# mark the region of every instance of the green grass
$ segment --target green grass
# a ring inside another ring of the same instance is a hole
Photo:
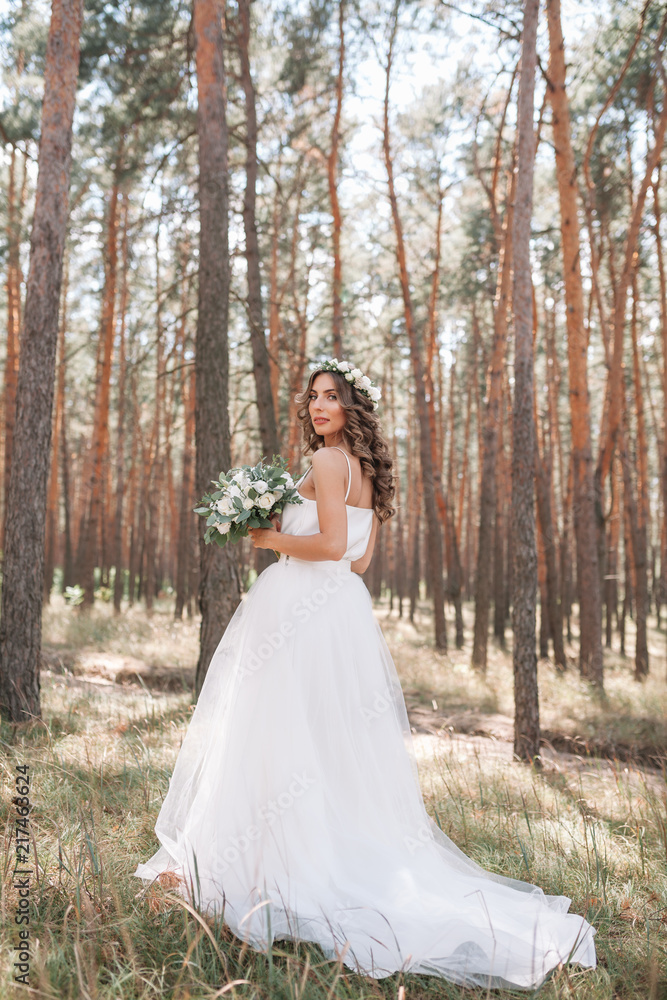
[[[303,1000],[394,998],[520,997],[524,991],[465,990],[436,977],[397,974],[382,981],[368,980],[325,960],[316,945],[277,942],[270,958],[245,948],[227,929],[187,909],[183,899],[158,886],[146,893],[131,871],[158,848],[153,828],[191,711],[190,696],[91,683],[70,674],[48,673],[42,680],[43,720],[16,729],[2,722],[4,852],[1,996],[14,996],[10,952],[16,933],[11,921],[15,899],[8,870],[13,861],[11,785],[16,764],[30,764],[32,779],[32,826],[39,867],[39,885],[33,879],[31,905],[32,958],[31,981],[36,998],[208,999],[217,996]],[[560,969],[538,992],[543,1000],[667,1000],[667,787],[663,771],[569,754],[547,754],[541,772],[513,761],[507,743],[443,730],[441,737],[414,734],[426,810],[464,851],[488,869],[539,884],[546,892],[571,896],[573,909],[597,926],[597,970]],[[609,651],[607,661],[607,697],[600,699],[570,670],[562,677],[547,662],[540,665],[542,716],[547,728],[625,742],[660,742],[665,712],[664,662],[642,686],[632,680],[632,663]],[[483,718],[511,716],[511,655],[491,646],[488,676],[482,679],[469,669],[469,647],[442,657],[433,651],[425,607],[415,627],[378,607],[378,615],[405,687],[414,703],[438,706],[433,719],[466,710]],[[69,657],[97,648],[178,667],[195,666],[198,622],[172,623],[169,604],[159,604],[150,619],[137,608],[117,619],[108,606],[96,606],[88,618],[56,602],[45,610],[44,635],[48,648],[66,650]]]

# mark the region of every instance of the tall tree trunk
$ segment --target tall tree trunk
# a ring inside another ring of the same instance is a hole
[[[19,363],[19,338],[21,318],[21,288],[22,278],[20,256],[21,225],[26,173],[25,160],[20,197],[16,194],[17,152],[13,146],[10,155],[7,197],[7,266],[6,289],[7,334],[3,397],[4,437],[4,481],[3,516],[0,528],[0,549],[4,550],[4,537],[12,456],[13,438],[16,413],[16,397]]]
[[[178,554],[177,563],[175,619],[180,620],[189,594],[192,523],[193,519],[192,508],[194,504],[192,474],[193,458],[192,443],[195,431],[195,397],[194,374],[183,370],[182,375],[182,395],[185,414],[185,433],[182,456],[183,462],[178,531]]]
[[[442,381],[440,377],[437,393],[433,377],[434,362],[441,376],[437,335],[438,295],[440,280],[441,241],[443,194],[439,191],[435,259],[429,302],[428,334],[425,369],[425,384],[429,421],[429,430],[432,465],[434,472],[434,488],[438,511],[444,537],[448,577],[447,593],[455,608],[456,648],[463,648],[463,624],[461,598],[461,566],[451,504],[453,492],[454,428],[453,400],[455,376],[453,366],[450,374],[451,398],[450,414],[451,428],[447,496],[443,488],[442,475],[444,448],[444,419],[438,420],[438,414],[444,414],[442,399]],[[443,433],[438,437],[438,426],[442,427]],[[436,413],[436,396],[438,400],[438,410]]]
[[[663,528],[661,538],[661,548],[660,597],[663,604],[667,599],[667,279],[661,235],[661,221],[662,215],[660,199],[660,187],[661,171],[659,166],[653,184],[653,203],[655,223],[654,230],[658,268],[660,304],[660,336],[662,360],[661,371],[662,405],[662,428],[660,458],[661,493],[663,516]]]
[[[241,64],[241,80],[244,92],[246,113],[246,183],[243,212],[248,289],[248,309],[253,360],[253,372],[255,377],[261,447],[268,460],[279,451],[274,402],[272,395],[270,366],[265,333],[262,297],[259,250],[256,217],[257,153],[257,121],[254,83],[252,79],[249,54],[250,32],[250,0],[238,0],[240,22],[239,45]],[[276,560],[271,550],[262,550],[269,555],[270,563]]]
[[[137,515],[140,478],[139,464],[136,457],[143,452],[142,435],[137,398],[137,380],[136,371],[132,371],[131,378],[131,416],[132,438],[128,484],[128,495],[129,499],[127,520],[129,536],[128,553],[128,598],[130,607],[134,604],[136,598],[137,576],[139,569],[139,536],[137,520]]]
[[[574,493],[573,500],[577,561],[577,572],[580,601],[580,673],[600,688],[603,683],[603,664],[601,626],[601,601],[590,427],[590,409],[587,369],[587,335],[584,326],[583,291],[580,264],[581,252],[575,159],[571,139],[570,112],[565,80],[565,58],[560,11],[560,0],[547,0],[547,10],[550,52],[548,82],[549,97],[552,107],[552,124],[555,146],[557,180],[559,192],[561,238],[565,289],[572,455],[574,464]]]
[[[79,608],[83,610],[94,605],[94,575],[98,554],[98,538],[102,512],[102,479],[108,454],[111,368],[115,327],[115,306],[117,279],[119,179],[122,171],[123,143],[122,139],[118,147],[108,208],[106,245],[104,255],[105,275],[100,330],[100,351],[97,364],[95,406],[91,444],[92,449],[88,507],[81,544],[80,583],[84,590],[84,599]]]
[[[281,300],[278,288],[278,271],[280,240],[282,233],[281,189],[280,179],[282,162],[282,146],[281,148],[276,169],[276,187],[273,205],[272,221],[269,307],[269,331],[268,348],[270,372],[271,392],[276,409],[275,418],[278,434],[280,438],[280,413],[279,409],[280,393],[280,368],[278,362],[280,344],[281,326],[280,310]]]
[[[505,594],[506,569],[505,562],[505,533],[504,516],[506,504],[506,498],[504,489],[505,477],[504,412],[504,401],[501,396],[499,411],[499,419],[495,479],[495,509],[493,543],[493,619],[494,635],[501,648],[505,650],[505,621],[506,617]]]
[[[327,169],[329,192],[333,222],[332,236],[333,248],[333,318],[332,322],[333,356],[337,358],[343,358],[342,272],[341,251],[341,234],[342,224],[338,193],[337,179],[341,114],[342,110],[345,58],[345,0],[339,0],[338,9],[339,36],[338,67],[336,83],[336,108],[332,127],[330,148],[327,160]]]
[[[454,603],[455,611],[455,641],[457,650],[463,648],[464,642],[464,632],[462,606],[463,573],[460,556],[460,549],[454,509],[455,488],[454,484],[455,472],[455,416],[456,412],[455,397],[455,365],[452,365],[450,379],[450,431],[449,454],[447,480],[446,519],[445,527],[447,548],[449,553],[448,562],[449,567],[448,582],[448,589],[450,600]]]
[[[200,239],[198,305],[195,372],[196,490],[198,498],[209,489],[211,478],[232,465],[228,404],[229,359],[228,354],[228,322],[230,277],[228,235],[229,194],[228,183],[228,135],[226,117],[226,91],[222,21],[222,4],[217,0],[194,0],[194,28],[198,97]],[[200,692],[213,654],[240,600],[240,584],[235,554],[229,545],[222,548],[204,543],[205,523],[199,519],[200,580],[199,585],[199,608],[201,613],[200,650],[196,673],[196,695]]]
[[[162,318],[162,288],[159,253],[161,212],[155,233],[156,320],[156,370],[154,412],[148,451],[146,486],[142,494],[146,497],[146,509],[147,521],[145,539],[146,572],[145,601],[146,610],[149,616],[153,614],[154,600],[160,582],[158,573],[160,512],[163,486],[162,424],[164,409],[165,386],[164,369],[164,332]]]
[[[12,474],[10,482],[7,511],[0,628],[0,707],[11,722],[22,722],[40,716],[40,665],[46,500],[51,436],[59,305],[67,217],[71,159],[72,124],[78,75],[83,0],[53,0],[46,54],[38,173],[17,391],[17,403]]]
[[[61,401],[59,405],[61,416],[59,457],[64,518],[62,592],[64,595],[66,588],[75,584],[72,536],[71,498],[70,473],[70,457],[69,452],[67,412],[65,404],[66,374],[64,347],[65,322],[63,322],[62,334],[63,338],[63,349],[61,353],[61,362],[58,369],[57,394]],[[64,287],[68,288],[68,262],[66,257],[65,264]],[[63,293],[63,312],[66,312],[66,291]]]
[[[513,547],[512,624],[514,636],[513,650],[515,715],[514,722],[514,754],[520,758],[531,761],[539,755],[540,736],[536,653],[535,646],[535,608],[537,577],[534,490],[536,439],[533,415],[534,371],[533,348],[533,300],[530,255],[530,241],[533,195],[533,175],[535,152],[534,119],[534,83],[539,0],[525,0],[523,21],[520,76],[517,115],[517,174],[515,208],[513,224],[513,259],[514,273],[513,296],[515,335],[514,368],[515,378],[512,429],[512,482],[511,527]]]
[[[637,427],[636,453],[637,457],[637,500],[631,509],[635,516],[630,518],[633,525],[633,543],[637,594],[636,605],[636,626],[635,679],[642,680],[649,674],[649,656],[647,630],[647,622],[649,598],[647,572],[648,478],[648,449],[646,435],[643,394],[640,373],[639,353],[637,331],[637,320],[638,300],[637,275],[635,269],[632,283],[633,291],[631,328],[634,392]]]
[[[123,510],[125,490],[125,415],[127,366],[126,361],[126,320],[127,316],[129,252],[128,241],[128,222],[129,200],[126,193],[123,198],[121,232],[121,250],[122,272],[119,308],[118,379],[118,402],[116,448],[116,481],[113,550],[112,562],[115,568],[113,600],[115,614],[120,613],[124,589],[123,534]]]
[[[549,626],[548,633],[552,638],[555,665],[558,669],[565,670],[567,665],[563,641],[563,619],[557,567],[556,528],[552,502],[552,480],[553,468],[548,433],[542,433],[542,455],[539,446],[539,433],[535,454],[535,486],[538,514],[543,547],[546,597],[546,609]],[[539,429],[536,406],[535,402],[534,418],[535,428]]]
[[[500,409],[502,402],[502,382],[506,351],[508,302],[510,293],[512,250],[512,232],[514,208],[516,171],[513,170],[503,226],[494,310],[494,329],[492,353],[488,363],[486,408],[481,425],[483,444],[479,504],[479,524],[475,588],[475,615],[472,658],[473,667],[482,672],[486,672],[487,662],[488,630],[491,578],[489,571],[495,518],[496,491],[495,487]]]
[[[65,336],[67,321],[68,275],[69,269],[66,259],[63,265],[63,274],[57,354],[57,377],[55,393],[55,412],[53,422],[46,521],[44,568],[44,599],[47,604],[50,600],[59,532],[58,527],[58,477],[59,461],[62,450],[61,443],[65,404]]]
[[[396,0],[393,11],[390,41],[386,68],[383,123],[383,149],[388,181],[389,196],[396,239],[396,246],[406,326],[411,354],[419,430],[420,455],[425,512],[427,521],[429,545],[429,574],[434,610],[435,647],[439,650],[447,651],[447,636],[444,606],[443,551],[441,528],[438,516],[434,478],[439,471],[433,467],[429,416],[425,387],[425,374],[421,339],[416,329],[402,228],[394,182],[393,165],[390,144],[389,113],[389,92],[394,46],[397,30],[400,0]]]
[[[250,0],[239,0],[238,6],[240,23],[239,40],[241,67],[241,80],[244,92],[246,112],[246,184],[243,211],[248,290],[248,310],[258,413],[261,448],[268,461],[280,450],[276,417],[276,402],[273,397],[271,370],[265,332],[260,269],[260,261],[256,217],[257,155],[257,125],[255,91],[251,73],[249,47],[250,43]],[[255,554],[258,574],[277,559],[271,549],[262,549]]]

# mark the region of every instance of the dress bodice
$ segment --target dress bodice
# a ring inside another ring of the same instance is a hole
[[[347,518],[347,547],[342,559],[355,560],[363,556],[367,548],[371,533],[373,520],[373,508],[363,508],[346,504]],[[303,503],[299,504],[288,504],[282,514],[281,532],[299,535],[317,534],[320,530],[316,501],[301,495]],[[351,482],[351,468],[348,455],[344,452],[348,465],[348,483],[345,500],[348,496]],[[296,483],[300,485],[309,470]]]

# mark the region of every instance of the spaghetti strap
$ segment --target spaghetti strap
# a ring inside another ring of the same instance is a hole
[[[337,446],[331,446],[336,448],[337,450],[341,450],[345,457],[347,462],[348,468],[348,483],[347,490],[345,496],[345,503],[348,497],[351,484],[351,466],[349,458],[346,452],[341,448]]]

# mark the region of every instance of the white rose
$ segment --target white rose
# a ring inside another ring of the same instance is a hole
[[[243,497],[243,491],[234,483],[228,487],[228,493],[230,497]]]
[[[351,369],[351,365],[347,362],[340,362],[338,366],[339,371],[344,372],[350,371]]]
[[[255,491],[260,495],[264,494],[268,489],[268,484],[262,480],[258,480],[252,484]]]
[[[371,379],[366,376],[362,376],[360,380],[359,381],[362,386],[367,389],[370,388],[371,384]]]
[[[284,484],[285,484],[284,488],[290,489],[294,486],[294,482],[290,474],[286,475],[288,476],[283,477]]]
[[[270,509],[273,505],[275,501],[272,493],[268,493],[260,497],[258,504],[259,507],[266,510]]]
[[[358,369],[353,369],[351,374],[352,374],[355,379],[359,379],[363,377],[363,374],[361,370],[357,368]]]
[[[250,510],[254,506],[255,502],[252,498],[248,497],[244,497],[242,504],[244,510]]]
[[[376,387],[371,387],[369,390],[370,398],[374,401],[379,401],[381,398],[381,391]]]
[[[350,382],[354,382],[354,376],[351,372],[347,372],[345,375],[346,380]]]
[[[224,515],[228,515],[234,512],[234,508],[233,505],[229,499],[225,497],[223,497],[216,502],[215,507],[219,513]]]
[[[225,523],[219,523],[217,526],[219,533],[223,535],[229,533],[231,525],[230,521]]]

